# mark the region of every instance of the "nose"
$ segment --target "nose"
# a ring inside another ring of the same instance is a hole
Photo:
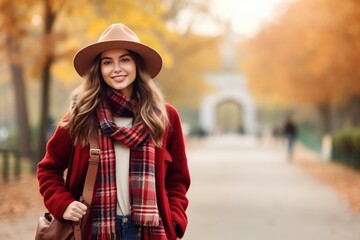
[[[121,72],[122,68],[121,69],[121,64],[119,63],[115,63],[114,68],[114,72],[117,72],[115,73]]]

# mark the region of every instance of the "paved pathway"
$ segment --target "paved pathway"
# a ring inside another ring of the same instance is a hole
[[[347,205],[333,190],[314,179],[295,164],[286,162],[284,153],[268,147],[262,147],[254,139],[236,136],[225,136],[223,137],[207,139],[197,147],[188,150],[189,163],[192,179],[192,185],[188,195],[190,202],[188,211],[189,225],[184,240],[275,240],[360,240],[360,216],[353,213]]]

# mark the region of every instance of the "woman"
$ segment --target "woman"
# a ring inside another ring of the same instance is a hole
[[[91,211],[91,221],[89,229],[89,239],[175,239],[183,237],[187,224],[186,210],[188,203],[186,194],[190,184],[190,180],[180,119],[176,109],[164,102],[161,94],[152,79],[160,72],[162,65],[162,58],[155,50],[141,43],[135,33],[123,24],[112,24],[103,32],[98,41],[81,49],[74,57],[74,66],[78,74],[85,79],[79,88],[74,91],[72,107],[62,120],[47,145],[46,155],[38,165],[38,176],[40,191],[43,196],[45,205],[54,217],[62,220],[79,221],[86,211]],[[82,192],[89,156],[89,140],[94,137],[98,138],[101,152],[98,174],[93,194],[92,205],[88,208],[78,200]],[[68,166],[71,149],[73,149],[72,173],[70,179],[70,193],[64,188],[63,172]]]

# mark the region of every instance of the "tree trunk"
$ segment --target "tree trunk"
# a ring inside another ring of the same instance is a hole
[[[45,61],[42,71],[41,88],[41,102],[39,130],[39,146],[38,150],[39,160],[45,155],[46,149],[47,135],[47,131],[49,127],[49,117],[50,95],[51,73],[51,67],[54,61],[53,50],[54,44],[50,37],[54,24],[56,17],[56,12],[52,8],[51,2],[47,0],[44,0],[44,40],[43,49]]]
[[[26,157],[32,157],[31,150],[31,133],[29,123],[28,111],[25,84],[23,70],[20,61],[16,58],[20,58],[19,49],[18,45],[15,43],[13,37],[9,36],[7,38],[7,43],[8,47],[7,50],[10,62],[9,62],[14,88],[16,105],[16,109],[18,129],[18,146],[21,156]]]
[[[14,88],[15,102],[16,114],[18,129],[17,128],[18,147],[20,156],[27,157],[32,157],[31,144],[31,134],[28,113],[25,82],[23,65],[22,64],[21,47],[20,42],[23,40],[20,36],[21,31],[17,27],[17,20],[14,14],[14,3],[10,1],[6,1],[0,5],[6,12],[3,20],[11,23],[13,27],[9,28],[3,26],[2,31],[5,35],[6,47],[6,52],[11,74],[13,84]]]
[[[45,64],[43,71],[41,82],[41,104],[40,117],[39,138],[39,148],[38,152],[39,156],[39,160],[44,156],[46,151],[47,133],[49,126],[49,117],[50,95],[50,83],[51,79],[50,72],[51,66],[53,62],[52,58],[49,58]]]

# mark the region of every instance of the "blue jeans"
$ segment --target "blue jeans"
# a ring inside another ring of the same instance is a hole
[[[292,135],[287,135],[287,144],[288,156],[288,160],[292,160],[293,153],[294,147],[295,137]]]
[[[136,240],[137,238],[137,234],[138,228],[136,224],[131,220],[131,216],[130,215],[118,216],[120,215],[116,216],[116,224],[118,235],[119,235],[121,240]]]

